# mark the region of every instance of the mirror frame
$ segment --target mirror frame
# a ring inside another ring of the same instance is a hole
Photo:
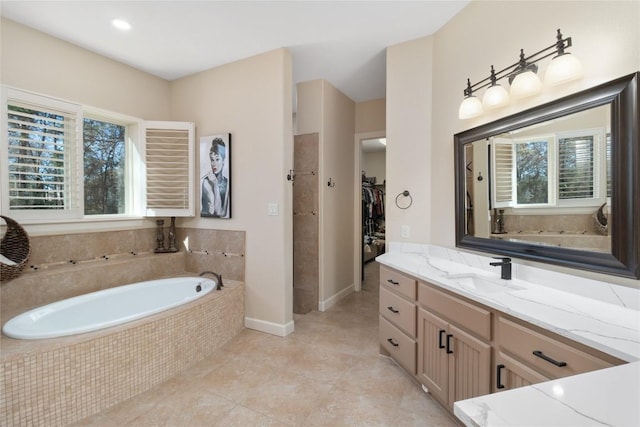
[[[566,267],[625,277],[640,279],[640,128],[640,89],[639,85],[640,71],[609,82],[551,102],[459,133],[454,136],[455,186],[455,227],[457,247]],[[611,226],[611,253],[606,253],[532,244],[524,242],[515,242],[465,235],[465,182],[464,145],[475,141],[607,104],[611,105],[612,177],[612,208],[615,218]]]

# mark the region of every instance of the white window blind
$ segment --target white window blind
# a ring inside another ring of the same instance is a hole
[[[193,183],[194,169],[194,123],[180,122],[147,122],[145,128],[146,200],[146,216],[194,216],[194,187]]]
[[[561,200],[571,199],[578,199],[593,198],[595,193],[594,184],[594,136],[581,136],[566,138],[560,138],[558,141],[558,195]]]
[[[4,200],[12,214],[19,218],[73,217],[82,216],[81,206],[83,194],[81,185],[82,167],[81,133],[79,128],[82,118],[80,108],[76,105],[29,94],[7,88],[3,93],[4,115],[3,119],[5,140],[2,167],[6,181],[3,185]]]
[[[493,182],[493,207],[498,208],[511,206],[513,199],[513,180],[514,162],[513,145],[512,141],[504,139],[496,139],[492,142],[493,166],[494,173]]]

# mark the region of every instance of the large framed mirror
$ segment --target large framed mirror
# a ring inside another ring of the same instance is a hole
[[[456,246],[506,256],[626,277],[640,279],[640,108],[639,72],[454,135],[455,180]]]

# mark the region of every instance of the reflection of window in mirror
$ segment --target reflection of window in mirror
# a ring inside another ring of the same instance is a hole
[[[492,165],[495,172],[493,186],[493,206],[497,208],[511,208],[591,206],[596,208],[606,201],[606,197],[610,195],[611,181],[610,167],[601,166],[601,159],[605,156],[610,165],[610,144],[604,144],[604,129],[586,129],[561,132],[550,135],[534,135],[523,138],[493,138],[491,142],[493,150]]]

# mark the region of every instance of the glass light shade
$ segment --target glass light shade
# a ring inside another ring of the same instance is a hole
[[[555,57],[548,66],[545,73],[544,79],[544,83],[552,86],[565,83],[575,79],[581,78],[583,74],[582,69],[582,64],[574,55],[565,53],[565,54]]]
[[[513,98],[522,98],[535,95],[541,92],[542,88],[542,83],[536,74],[530,70],[517,75],[511,84],[510,93]]]
[[[483,109],[482,104],[478,98],[474,96],[469,96],[464,99],[459,108],[459,119],[467,119],[477,117],[483,113]]]
[[[509,94],[505,88],[500,85],[493,85],[488,88],[485,93],[483,97],[482,103],[484,108],[490,109],[494,109],[503,107],[509,104],[510,98]]]

